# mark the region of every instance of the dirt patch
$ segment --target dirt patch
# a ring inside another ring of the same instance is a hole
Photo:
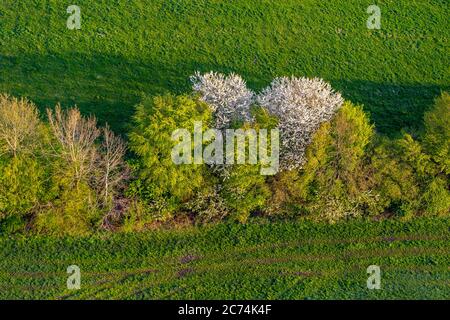
[[[180,278],[186,277],[188,275],[194,272],[194,269],[192,268],[186,268],[179,270],[177,273],[177,277]]]
[[[199,260],[200,258],[200,256],[189,254],[187,255],[186,255],[180,258],[180,263],[185,264],[189,263],[193,261]]]
[[[396,238],[391,236],[392,237],[386,237],[382,239],[382,240],[386,242],[390,242],[390,243],[395,241],[400,240]]]

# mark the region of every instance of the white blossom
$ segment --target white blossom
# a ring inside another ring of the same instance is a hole
[[[232,73],[227,76],[220,73],[211,72],[204,74],[197,72],[189,78],[193,85],[193,90],[200,94],[200,98],[211,106],[214,112],[216,129],[221,129],[228,128],[233,121],[251,121],[250,107],[254,102],[254,93],[246,87],[246,82],[238,75]]]
[[[287,77],[275,78],[270,86],[265,89],[257,96],[256,100],[259,105],[265,108],[279,119],[279,127],[281,134],[280,164],[282,169],[288,170],[301,167],[305,161],[305,153],[306,147],[310,144],[313,133],[317,130],[320,124],[331,119],[335,113],[343,105],[343,99],[340,94],[336,92],[332,89],[331,85],[318,78],[311,79],[305,78]]]

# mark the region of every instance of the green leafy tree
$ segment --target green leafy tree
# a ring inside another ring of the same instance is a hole
[[[316,219],[334,222],[344,218],[362,215],[366,207],[374,201],[370,181],[368,181],[365,165],[365,153],[374,134],[373,126],[369,122],[368,118],[361,107],[345,102],[343,106],[337,113],[333,120],[322,125],[314,135],[313,140],[306,152],[306,163],[300,171],[295,184],[297,191],[295,195],[301,205],[301,211],[309,214]]]
[[[410,134],[404,134],[401,138],[391,141],[384,139],[375,149],[371,160],[374,171],[374,175],[380,197],[380,201],[384,206],[386,210],[405,218],[410,218],[417,214],[442,215],[448,215],[450,210],[449,173],[450,113],[450,95],[444,93],[435,101],[435,105],[424,115],[425,130],[421,141],[414,139]]]
[[[267,206],[267,202],[271,196],[271,191],[267,183],[267,176],[261,174],[261,163],[255,164],[246,163],[244,164],[238,164],[230,165],[226,175],[222,180],[221,187],[221,195],[230,211],[230,216],[241,222],[246,222],[251,213],[260,210],[265,210]],[[245,123],[242,125],[236,124],[236,128],[240,127],[243,132],[253,129],[256,134],[256,146],[259,151],[260,138],[258,135],[261,129],[267,130],[268,135],[267,140],[267,148],[271,151],[271,129],[275,129],[278,125],[278,119],[270,114],[267,110],[260,107],[255,107],[250,110],[254,119],[253,123]],[[246,159],[249,160],[249,139],[246,139]]]
[[[440,97],[436,99],[434,107],[424,114],[425,132],[423,140],[424,150],[430,155],[432,159],[438,166],[438,170],[446,174],[450,174],[450,95],[445,91]]]
[[[38,207],[45,195],[45,182],[48,171],[42,155],[45,139],[45,129],[39,118],[36,106],[27,100],[12,98],[6,95],[0,95],[0,220],[2,224],[12,221],[18,225],[25,225],[24,216],[32,214]]]
[[[194,122],[202,121],[204,131],[210,123],[212,118],[209,106],[197,99],[185,95],[181,96],[166,95],[146,99],[136,108],[136,112],[133,118],[135,126],[129,135],[130,145],[130,150],[136,154],[137,158],[132,165],[136,178],[132,183],[129,190],[131,195],[137,195],[150,206],[152,219],[165,220],[172,217],[174,212],[179,209],[182,203],[188,201],[205,182],[207,167],[203,164],[176,165],[172,158],[172,151],[178,142],[171,137],[176,129],[187,129],[192,135],[194,127]],[[193,152],[193,143],[188,152]]]

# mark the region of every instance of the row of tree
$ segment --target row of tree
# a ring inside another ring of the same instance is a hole
[[[47,110],[47,122],[43,122],[35,105],[25,99],[10,98],[6,95],[0,95],[0,217],[4,231],[11,232],[28,228],[42,232],[57,233],[81,233],[90,232],[95,224],[103,223],[103,212],[113,212],[115,199],[120,193],[127,176],[126,166],[123,159],[126,149],[126,144],[107,127],[98,128],[95,118],[82,116],[77,108],[63,110],[58,106],[53,110]]]
[[[388,139],[377,134],[362,108],[346,101],[326,83],[320,79],[294,78],[276,78],[269,87],[258,93],[249,90],[241,76],[198,72],[192,77],[193,93],[179,96],[168,95],[146,98],[137,106],[127,144],[107,127],[99,128],[94,118],[82,116],[76,108],[47,110],[47,119],[43,121],[34,105],[26,100],[0,95],[0,228],[7,233],[28,231],[49,234],[86,234],[102,229],[131,231],[148,229],[162,224],[207,223],[231,219],[245,222],[253,214],[279,218],[301,218],[332,222],[358,217],[397,217],[408,218],[418,215],[448,215],[450,210],[449,174],[450,170],[450,94],[443,93],[424,117],[424,131],[415,137],[407,133],[395,139]],[[274,176],[261,176],[259,165],[250,164],[216,165],[199,164],[177,165],[172,161],[171,152],[176,143],[172,138],[173,131],[180,128],[192,128],[195,121],[202,121],[205,127],[220,129],[237,128],[256,130],[279,128],[281,133],[280,154],[281,170]],[[124,160],[127,149],[131,152],[128,161]]]

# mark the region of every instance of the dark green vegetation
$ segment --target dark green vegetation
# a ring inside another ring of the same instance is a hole
[[[210,222],[228,219],[244,222],[254,214],[283,218],[304,217],[312,220],[333,222],[359,217],[398,218],[406,220],[422,215],[431,216],[448,216],[450,212],[450,194],[449,189],[450,159],[450,95],[444,92],[425,115],[425,127],[421,136],[417,139],[406,133],[397,139],[390,139],[377,135],[362,108],[346,101],[331,121],[324,122],[315,132],[305,154],[306,163],[301,168],[282,171],[273,176],[260,175],[257,165],[229,165],[230,174],[224,178],[206,164],[184,166],[174,164],[169,153],[175,143],[170,137],[174,127],[181,127],[198,119],[208,120],[209,115],[203,105],[185,97],[157,97],[140,105],[134,118],[134,128],[130,136],[130,149],[137,155],[133,165],[137,174],[128,191],[128,196],[137,199],[136,205],[124,215],[123,228],[130,230],[139,230],[147,228],[151,224],[177,220],[177,218],[192,219],[195,223]],[[265,111],[258,107],[254,118],[264,118]],[[189,142],[188,153],[193,146]]]
[[[303,222],[257,222],[250,224],[224,224],[181,231],[162,231],[132,234],[111,234],[105,237],[85,238],[23,238],[0,239],[0,298],[88,299],[93,298],[112,299],[303,299],[313,298],[396,299],[445,299],[450,297],[449,277],[450,249],[449,219],[418,219],[407,223],[389,221],[368,223],[357,221],[332,225]],[[81,290],[71,291],[66,289],[67,267],[74,264],[81,268]],[[369,265],[380,265],[382,290],[367,290],[366,283],[368,276],[366,270]]]
[[[206,0],[103,0],[99,1],[77,0],[82,12],[82,30],[72,32],[66,28],[67,3],[55,0],[33,0],[27,1],[3,0],[0,4],[0,91],[17,96],[26,96],[42,107],[52,107],[59,101],[65,106],[77,104],[84,113],[94,113],[102,122],[108,121],[116,131],[124,131],[141,93],[184,92],[189,88],[188,78],[195,70],[235,71],[249,81],[250,86],[256,89],[266,86],[274,76],[287,75],[321,77],[330,82],[354,103],[363,103],[380,131],[387,134],[395,134],[402,127],[420,128],[423,112],[442,89],[449,89],[449,25],[450,7],[447,0],[385,0],[378,3],[382,10],[382,30],[370,30],[366,28],[367,8],[374,0],[312,0],[256,1],[240,0],[228,1]]]

